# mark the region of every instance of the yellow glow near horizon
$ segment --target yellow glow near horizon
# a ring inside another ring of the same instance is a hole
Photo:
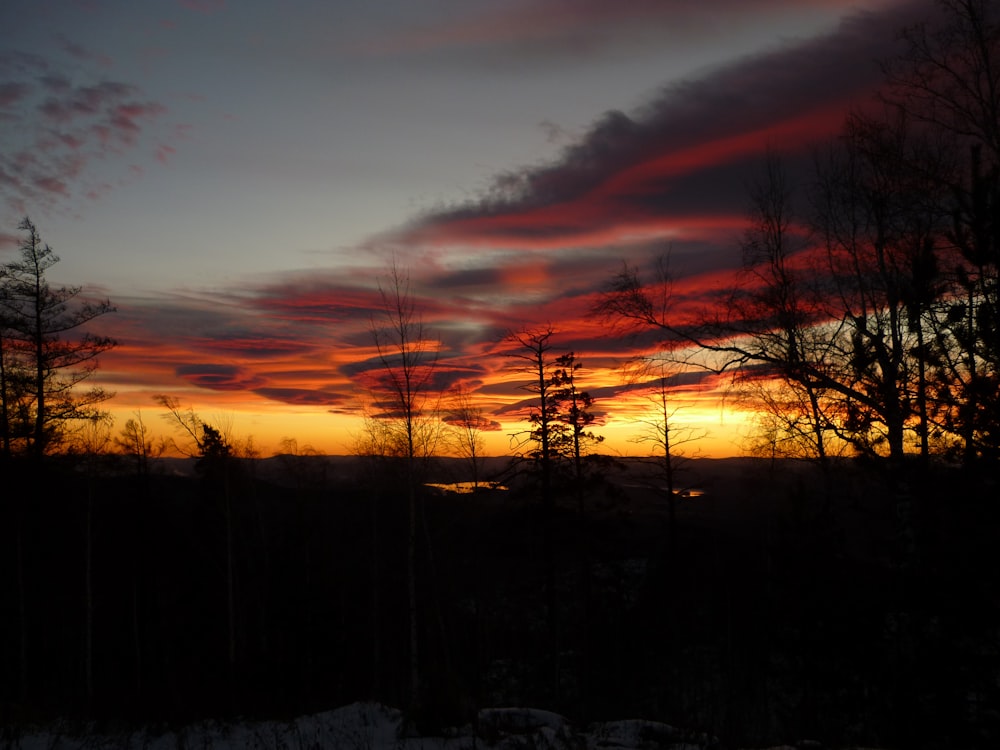
[[[351,455],[356,441],[365,432],[364,419],[359,415],[335,414],[318,407],[298,407],[258,400],[251,409],[244,401],[213,403],[196,401],[188,394],[178,397],[182,409],[192,408],[201,419],[226,431],[240,441],[252,436],[254,446],[261,456],[269,456],[279,452],[283,439],[294,438],[300,449],[308,446],[326,455]],[[740,440],[748,429],[752,414],[702,402],[679,409],[671,419],[674,438],[680,438],[687,431],[699,438],[676,447],[685,454],[717,458],[741,455]],[[599,452],[621,456],[643,456],[657,453],[656,445],[637,441],[646,427],[630,408],[627,417],[615,417],[593,429],[605,438],[599,448]],[[112,432],[115,436],[139,409],[148,431],[155,439],[173,437],[183,443],[183,436],[164,416],[165,410],[150,399],[138,399],[139,406],[129,406],[124,399],[115,398],[109,405],[109,411],[115,420]],[[501,421],[502,430],[482,433],[486,456],[507,456],[515,452],[514,434],[525,432],[528,422],[511,419]]]

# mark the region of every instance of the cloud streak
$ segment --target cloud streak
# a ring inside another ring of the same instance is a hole
[[[734,24],[762,13],[785,14],[802,10],[803,3],[792,0],[719,0],[710,4],[693,0],[673,0],[667,3],[656,0],[635,0],[625,3],[608,0],[520,0],[489,6],[484,10],[473,5],[466,13],[451,14],[446,20],[412,24],[404,30],[363,40],[357,47],[368,54],[391,55],[441,54],[475,49],[478,55],[510,60],[575,59],[605,54],[621,46],[655,45],[680,39],[692,32],[715,28],[721,24]],[[810,3],[811,9],[838,8],[843,3],[831,0]]]
[[[144,97],[137,85],[106,78],[88,79],[87,71],[77,68],[71,76],[35,55],[14,51],[0,55],[0,119],[4,124],[3,147],[0,151],[0,198],[11,218],[37,210],[50,211],[60,207],[72,207],[77,200],[98,198],[111,189],[111,182],[97,175],[109,156],[119,156],[142,148],[155,155],[161,150],[164,158],[172,147],[158,139],[156,132],[167,113],[167,106]],[[64,39],[62,47],[74,58],[103,61],[103,56],[91,53]],[[126,172],[117,179],[129,179]]]
[[[877,61],[890,53],[895,31],[913,17],[913,7],[905,4],[888,13],[860,13],[847,17],[834,32],[730,64],[701,78],[670,84],[654,99],[630,114],[611,110],[599,118],[582,140],[569,146],[551,163],[498,174],[488,191],[477,200],[425,214],[397,233],[400,243],[540,249],[605,246],[639,237],[669,237],[739,224],[743,210],[742,182],[767,144],[800,156],[810,145],[838,131],[847,109],[867,105],[882,76]]]

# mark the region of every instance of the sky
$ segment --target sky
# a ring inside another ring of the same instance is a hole
[[[836,134],[848,110],[870,106],[900,29],[929,15],[929,0],[378,0],[373,2],[228,0],[5,0],[0,5],[0,261],[17,257],[18,223],[27,214],[62,260],[49,272],[50,282],[83,286],[83,295],[109,298],[118,309],[90,327],[119,341],[101,360],[96,382],[117,394],[108,405],[119,427],[138,411],[155,433],[170,433],[153,396],[164,393],[272,454],[286,437],[329,454],[352,453],[372,404],[363,383],[376,362],[371,329],[393,264],[404,274],[423,325],[439,346],[437,383],[466,388],[489,418],[488,453],[506,454],[524,423],[527,377],[503,351],[503,333],[552,326],[556,350],[576,353],[610,452],[642,456],[650,447],[637,441],[650,406],[622,368],[656,342],[624,338],[586,312],[623,263],[644,267],[669,250],[682,295],[692,301],[738,272],[748,187],[769,148],[783,155],[793,175],[807,167],[811,148]],[[711,456],[740,455],[750,417],[728,398],[725,382],[701,373],[682,378],[672,396],[676,424],[703,436],[688,452]]]

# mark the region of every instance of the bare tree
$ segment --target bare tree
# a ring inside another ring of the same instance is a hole
[[[991,168],[1000,158],[1000,38],[998,34],[1000,15],[993,0],[937,0],[938,18],[921,22],[902,30],[903,51],[884,63],[887,85],[883,98],[925,124],[933,131],[948,134],[961,147],[979,144],[985,151],[986,164]]]
[[[938,427],[960,439],[962,459],[968,464],[982,457],[994,462],[1000,457],[1000,386],[1000,226],[995,218],[1000,207],[1000,13],[992,0],[938,0],[936,19],[910,26],[901,33],[904,50],[885,64],[887,84],[883,99],[920,125],[933,140],[940,155],[933,164],[916,163],[939,187],[939,200],[949,220],[943,237],[947,242],[940,269],[949,286],[940,297],[930,324],[934,341],[923,344],[934,398],[930,407]]]
[[[773,411],[771,427],[786,431],[780,440],[825,461],[832,436],[849,443],[856,451],[873,456],[888,456],[898,463],[906,451],[906,434],[914,421],[920,339],[910,321],[921,315],[919,284],[925,284],[924,258],[913,247],[922,247],[930,231],[918,182],[905,170],[900,154],[912,149],[904,131],[855,117],[848,120],[843,137],[818,160],[811,221],[822,244],[824,264],[807,263],[800,234],[792,231],[791,192],[779,163],[770,157],[762,180],[751,186],[750,226],[741,245],[744,264],[743,280],[729,291],[718,290],[714,308],[706,309],[697,320],[677,320],[673,313],[672,285],[667,266],[661,265],[651,284],[644,283],[635,269],[624,268],[613,280],[595,311],[604,316],[661,332],[668,351],[687,344],[701,351],[701,365],[717,373],[731,373],[746,396],[758,396],[755,407]]]
[[[825,376],[818,384],[825,389],[834,417],[829,421],[840,436],[859,452],[870,455],[886,454],[897,464],[907,451],[907,433],[917,432],[925,455],[927,450],[926,391],[922,356],[924,314],[934,296],[935,257],[933,241],[938,215],[928,184],[910,165],[926,161],[926,151],[902,118],[875,120],[854,115],[848,118],[842,138],[819,159],[813,197],[815,226],[824,245],[830,284],[823,315],[837,325],[813,330],[826,330],[824,359],[809,368]]]
[[[136,476],[143,477],[148,476],[150,470],[149,461],[165,453],[165,442],[161,439],[158,443],[154,443],[151,433],[143,418],[141,410],[136,410],[133,417],[129,418],[114,440],[114,444],[122,453],[135,461]]]
[[[431,403],[439,344],[428,337],[411,291],[409,277],[394,263],[390,266],[385,286],[379,285],[382,307],[380,315],[371,319],[371,330],[379,366],[369,386],[381,410],[372,426],[378,430],[372,437],[372,444],[394,452],[403,459],[408,509],[408,564],[407,579],[409,634],[409,668],[411,709],[419,711],[424,700],[420,654],[417,573],[417,546],[420,511],[418,506],[424,462],[436,452],[441,432],[436,405]]]
[[[806,281],[816,271],[803,262],[807,243],[801,219],[797,223],[792,202],[795,191],[777,154],[768,151],[760,177],[749,185],[748,225],[741,244],[743,266],[742,283],[734,291],[729,305],[731,325],[746,334],[746,347],[759,353],[755,358],[740,361],[732,376],[742,400],[767,415],[766,422],[776,431],[775,440],[785,446],[785,454],[815,458],[825,467],[827,462],[830,426],[824,407],[824,388],[810,370],[827,355],[823,329],[819,327],[819,301],[823,293],[814,280]]]
[[[462,385],[450,390],[448,397],[450,401],[444,421],[452,428],[452,442],[458,455],[467,460],[472,476],[473,489],[478,489],[480,480],[485,448],[483,432],[492,427],[492,422],[487,417],[483,408],[476,403],[471,392]]]
[[[671,556],[676,548],[676,505],[680,495],[679,482],[680,471],[689,457],[686,447],[707,436],[706,430],[677,425],[676,416],[683,407],[675,402],[675,391],[685,386],[687,377],[683,363],[663,354],[655,354],[639,359],[629,367],[628,378],[633,388],[642,394],[650,405],[649,411],[635,420],[640,430],[630,441],[648,446],[650,455],[642,460],[653,467],[652,488],[668,502],[668,549]]]
[[[274,455],[278,460],[287,479],[297,487],[318,489],[324,486],[327,480],[328,461],[319,451],[310,444],[300,445],[297,439],[293,437],[283,437],[279,444],[279,449]]]

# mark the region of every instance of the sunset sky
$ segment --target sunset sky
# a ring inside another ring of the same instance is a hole
[[[440,383],[464,383],[495,422],[488,452],[507,453],[511,434],[523,428],[524,377],[496,350],[505,330],[552,324],[558,349],[577,352],[610,450],[636,456],[648,448],[632,441],[644,403],[619,372],[637,347],[585,315],[596,294],[625,262],[644,266],[670,246],[682,292],[693,299],[738,268],[747,188],[768,146],[786,154],[792,171],[808,163],[810,146],[836,133],[848,108],[868,105],[900,28],[929,15],[929,3],[882,0],[447,0],[433,1],[257,0],[4,0],[0,5],[0,260],[15,257],[20,218],[28,214],[61,259],[49,278],[111,299],[119,311],[98,321],[94,329],[117,338],[119,347],[102,357],[99,382],[117,393],[109,405],[120,425],[137,409],[158,434],[169,431],[152,396],[168,393],[210,422],[225,422],[269,455],[288,436],[328,453],[349,453],[360,430],[363,373],[374,364],[370,321],[391,259],[407,271],[425,326],[441,342]],[[706,455],[739,455],[744,416],[720,401],[723,384],[692,376],[677,393],[678,421],[711,433],[698,447]]]

